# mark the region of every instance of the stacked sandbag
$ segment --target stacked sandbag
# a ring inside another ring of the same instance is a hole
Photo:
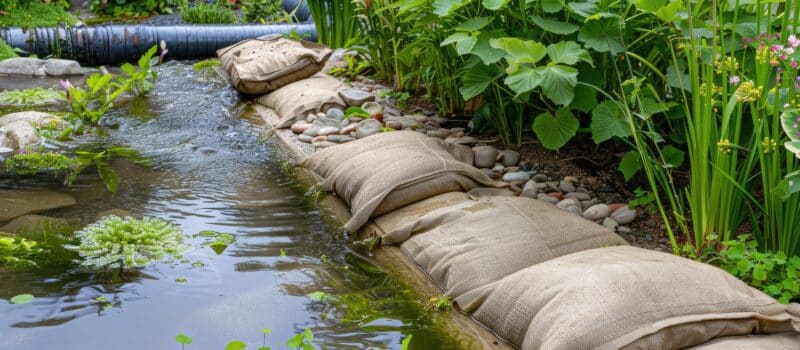
[[[442,288],[448,297],[455,298],[474,289],[482,287],[528,267],[568,254],[594,248],[618,245],[628,245],[626,241],[611,231],[599,225],[579,218],[572,214],[540,201],[523,197],[504,197],[493,196],[462,202],[435,210],[388,234],[397,238],[411,237],[400,247],[429,274],[436,284]]]
[[[259,98],[258,103],[276,111],[281,118],[276,128],[289,128],[296,120],[305,120],[307,114],[323,112],[332,107],[337,106],[341,107],[345,105],[344,101],[340,98],[338,92],[343,86],[342,82],[332,77],[319,73],[309,78],[297,81],[282,87],[277,90]],[[335,126],[339,126],[339,121],[333,121]]]
[[[408,227],[419,221],[422,217],[435,210],[446,207],[465,202],[472,202],[467,193],[461,192],[449,192],[419,201],[374,218],[366,225],[362,231],[366,234],[373,237],[381,238],[383,244],[398,244],[403,242],[409,238],[410,234]]]
[[[348,231],[355,232],[365,224],[370,217],[381,215],[410,204],[447,192],[467,191],[480,187],[505,187],[504,183],[492,181],[472,165],[472,151],[467,147],[450,143],[411,131],[396,131],[379,134],[316,152],[299,164],[324,179],[322,187],[330,192],[334,192],[351,207],[352,218],[344,225]]]
[[[679,349],[702,344],[714,338],[755,334],[800,333],[800,305],[781,305],[773,299],[718,268],[669,254],[627,246],[617,246],[583,251],[550,260],[524,269],[488,285],[475,289],[456,298],[458,305],[476,319],[523,349]]]
[[[699,346],[689,348],[692,350],[796,350],[800,349],[800,334],[774,334],[771,335],[727,337],[714,340]]]
[[[323,45],[306,41],[289,39],[279,35],[272,35],[255,39],[245,40],[217,51],[223,67],[230,76],[234,87],[243,94],[262,95],[296,81],[310,77],[321,70],[332,51]]]

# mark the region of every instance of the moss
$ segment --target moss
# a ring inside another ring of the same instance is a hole
[[[0,16],[0,26],[4,26],[9,27],[13,26],[26,28],[35,27],[50,27],[55,26],[60,23],[69,25],[73,25],[77,23],[77,19],[66,11],[60,6],[52,4],[47,4],[36,1],[27,1],[14,10]]]
[[[5,160],[5,167],[8,172],[21,175],[31,175],[39,173],[51,173],[60,174],[72,171],[79,166],[78,161],[62,154],[56,153],[30,153],[28,154],[17,154]]]
[[[2,40],[0,40],[0,61],[4,60],[8,58],[17,57],[17,55],[12,47],[7,44]]]
[[[0,104],[2,104],[23,107],[43,105],[51,104],[58,101],[62,100],[58,92],[51,89],[46,89],[39,87],[35,88],[22,90],[8,90],[0,92]]]

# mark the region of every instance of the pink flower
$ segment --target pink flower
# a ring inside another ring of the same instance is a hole
[[[67,80],[61,80],[60,82],[61,86],[64,90],[66,94],[67,100],[70,100],[71,97],[70,92],[70,88],[72,87],[69,81]]]
[[[788,37],[787,41],[790,47],[791,46],[793,48],[798,48],[796,47],[800,46],[800,39],[798,38],[793,34]]]
[[[159,64],[163,63],[164,58],[168,52],[169,51],[167,47],[166,42],[163,40],[161,40],[160,43],[161,52],[159,56]]]
[[[783,50],[783,46],[781,45],[772,45],[770,48],[771,51],[774,52],[780,51]]]
[[[790,47],[788,47],[784,49],[785,54],[790,55],[791,55],[795,52],[794,48]]]
[[[790,65],[793,68],[797,68],[798,66],[798,62],[796,61],[792,61],[791,60]]]
[[[741,80],[739,76],[735,75],[729,78],[729,83],[733,85],[737,85],[739,84]]]

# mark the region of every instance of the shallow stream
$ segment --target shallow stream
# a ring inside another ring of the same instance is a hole
[[[234,234],[238,240],[220,254],[202,244],[202,237],[189,239],[194,249],[184,256],[185,261],[151,266],[124,280],[112,274],[88,273],[73,265],[18,272],[0,272],[0,349],[18,350],[65,349],[176,349],[175,335],[181,332],[194,338],[188,349],[222,349],[229,340],[242,340],[254,349],[262,345],[262,327],[272,328],[265,345],[273,347],[307,328],[313,330],[316,346],[339,349],[400,348],[401,339],[413,334],[412,349],[452,349],[450,338],[430,325],[437,315],[427,310],[399,283],[371,263],[364,253],[349,249],[352,244],[335,221],[317,209],[298,184],[281,171],[285,157],[278,142],[260,136],[255,128],[239,116],[248,109],[232,89],[194,73],[191,64],[175,62],[159,67],[160,78],[152,92],[144,99],[125,102],[106,117],[102,124],[110,127],[106,138],[83,138],[82,143],[106,143],[132,147],[151,160],[152,167],[141,167],[123,159],[113,163],[120,180],[117,193],[108,192],[96,172],[88,168],[69,189],[56,180],[39,177],[20,180],[0,177],[0,190],[48,188],[74,196],[78,205],[42,214],[67,219],[78,228],[96,220],[99,213],[111,209],[129,210],[133,216],[161,217],[178,225],[189,237],[205,229]],[[6,300],[24,292],[37,296],[33,304],[12,305]],[[322,291],[341,302],[314,302],[306,294]]]

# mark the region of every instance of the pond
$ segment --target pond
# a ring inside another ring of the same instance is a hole
[[[371,263],[367,252],[351,250],[352,242],[330,215],[317,209],[303,188],[281,170],[286,157],[277,141],[262,137],[254,127],[238,117],[248,109],[236,92],[224,85],[196,74],[189,63],[175,62],[159,67],[160,79],[145,99],[124,102],[101,123],[109,128],[107,136],[82,138],[80,144],[109,144],[133,147],[153,163],[146,168],[121,159],[112,164],[121,181],[115,194],[108,191],[95,171],[87,170],[67,189],[57,180],[45,177],[14,179],[0,177],[0,190],[50,189],[74,196],[77,205],[43,214],[66,219],[78,228],[97,220],[99,213],[112,209],[125,210],[137,217],[147,216],[165,219],[177,224],[188,235],[193,249],[179,262],[156,264],[124,278],[110,273],[89,273],[72,264],[0,274],[0,349],[158,349],[177,348],[174,338],[179,332],[194,338],[188,349],[222,349],[229,340],[242,340],[252,349],[262,345],[262,327],[272,328],[265,345],[273,347],[307,328],[313,332],[316,345],[325,348],[350,349],[383,348],[399,349],[402,338],[413,334],[411,349],[454,349],[452,338],[433,325],[440,315],[426,309],[408,289]],[[236,242],[220,253],[202,244],[205,238],[193,236],[206,229],[235,235]],[[7,300],[20,293],[30,293],[37,297],[30,305],[12,305]],[[320,291],[331,297],[322,302],[312,301],[307,294]]]

